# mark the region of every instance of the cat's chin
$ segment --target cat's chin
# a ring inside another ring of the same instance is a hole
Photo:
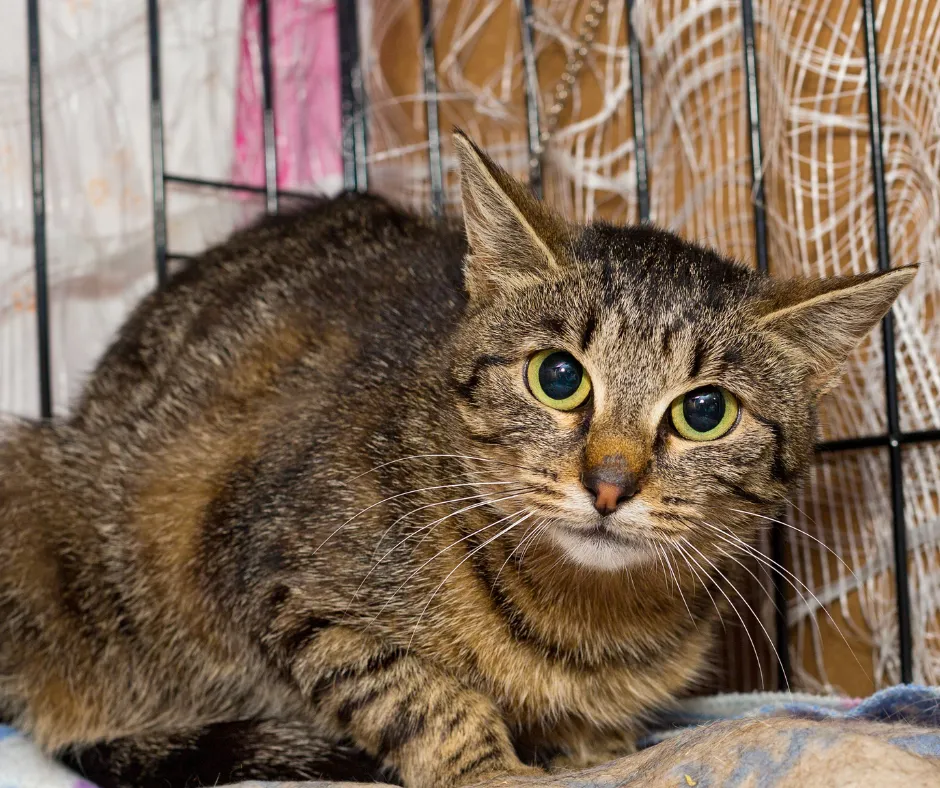
[[[557,524],[550,532],[553,538],[569,560],[583,567],[601,571],[613,572],[638,566],[655,560],[655,553],[642,543],[621,536],[603,527],[587,528]]]

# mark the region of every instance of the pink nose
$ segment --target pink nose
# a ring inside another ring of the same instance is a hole
[[[584,485],[594,496],[594,506],[601,515],[608,515],[616,511],[620,503],[633,497],[639,490],[638,480],[634,474],[618,469],[602,466],[590,470],[584,474],[582,481]]]

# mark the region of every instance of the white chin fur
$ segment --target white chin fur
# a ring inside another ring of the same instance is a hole
[[[586,536],[580,536],[562,528],[551,528],[551,535],[569,558],[579,565],[589,568],[606,571],[616,571],[640,565],[654,559],[654,555],[645,549],[608,542]]]

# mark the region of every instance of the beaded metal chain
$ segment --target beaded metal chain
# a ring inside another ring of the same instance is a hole
[[[574,85],[585,63],[589,50],[608,5],[607,0],[591,0],[580,29],[577,44],[568,55],[565,68],[554,89],[552,102],[547,111],[544,127],[539,136],[541,152],[544,152],[545,145],[557,128],[559,118],[569,99]]]

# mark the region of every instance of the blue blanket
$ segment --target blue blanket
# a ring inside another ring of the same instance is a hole
[[[884,788],[940,785],[940,687],[900,686],[881,691],[866,699],[835,698],[807,695],[777,694],[724,695],[688,701],[660,719],[659,726],[642,741],[640,753],[576,774],[499,781],[493,786],[540,785],[568,788],[644,788],[661,785],[682,788],[742,788],[746,786],[807,788],[860,785]],[[42,754],[31,742],[13,730],[0,726],[0,788],[95,788]],[[326,788],[326,783],[307,783],[304,788]],[[268,783],[265,788],[287,788],[286,784]]]
[[[731,720],[755,717],[781,717],[797,720],[856,720],[915,725],[937,730],[936,736],[940,739],[940,688],[915,685],[899,685],[878,692],[867,698],[852,698],[832,696],[818,696],[805,693],[751,693],[727,694],[689,700],[681,704],[673,711],[659,716],[653,730],[640,742],[641,748],[651,746],[689,729],[723,720]],[[930,754],[940,759],[940,749],[935,748]]]

